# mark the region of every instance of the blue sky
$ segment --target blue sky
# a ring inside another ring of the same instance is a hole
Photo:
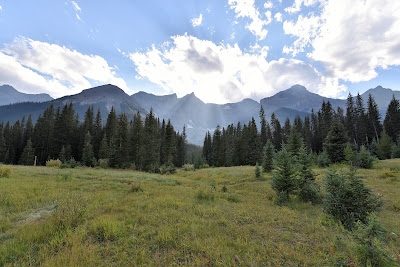
[[[128,1],[124,0],[106,1],[82,0],[24,1],[0,0],[0,84],[10,84],[20,91],[32,93],[46,92],[55,97],[76,93],[92,86],[108,83],[117,84],[129,94],[139,91],[145,91],[160,94],[176,93],[180,96],[193,92],[205,102],[223,103],[237,101],[247,97],[257,100],[274,94],[295,84],[302,84],[313,92],[332,97],[344,97],[349,93],[363,92],[378,85],[396,90],[400,90],[400,1],[360,0],[275,0],[271,1],[245,0],[169,0]]]

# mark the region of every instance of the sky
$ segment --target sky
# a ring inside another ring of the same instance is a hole
[[[357,94],[379,85],[400,91],[400,1],[396,0],[216,0],[116,0],[112,1],[92,0],[0,0],[0,84],[9,84],[21,92],[30,93],[47,93],[55,98],[78,93],[87,88],[110,83],[118,86],[129,94],[141,91],[157,94],[176,94],[181,97],[192,92],[204,102],[213,103],[226,103],[240,101],[245,98],[251,98],[258,101],[297,84],[304,85],[308,90],[328,97],[343,98],[350,93]]]

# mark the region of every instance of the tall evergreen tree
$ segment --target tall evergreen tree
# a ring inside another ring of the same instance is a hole
[[[340,162],[344,160],[345,159],[344,150],[348,141],[348,140],[344,126],[340,121],[336,120],[334,120],[331,127],[329,132],[325,140],[324,147],[329,156],[330,160],[333,162]]]
[[[368,119],[368,135],[370,140],[376,139],[379,143],[379,140],[380,136],[379,135],[382,130],[381,118],[378,107],[374,99],[371,94],[369,94],[368,103],[367,117]]]
[[[94,152],[93,153],[92,138],[90,132],[88,131],[86,135],[82,155],[82,163],[86,166],[93,166]]]
[[[143,132],[143,142],[141,154],[142,154],[142,170],[152,172],[157,172],[159,168],[160,159],[159,158],[159,137],[158,122],[154,115],[152,108],[145,119],[144,127]]]
[[[266,144],[264,147],[263,151],[263,155],[262,166],[263,172],[268,172],[272,171],[273,167],[273,162],[275,155],[275,149],[271,141],[271,140],[268,139]]]
[[[99,155],[98,153],[99,159],[106,159],[108,158],[109,148],[106,133],[104,133],[104,134],[99,151]]]
[[[303,145],[303,138],[302,138],[300,133],[297,130],[296,126],[294,125],[292,128],[288,137],[287,145],[287,149],[289,153],[293,156],[297,157],[300,149]]]
[[[103,129],[102,118],[100,109],[98,109],[96,117],[94,122],[93,143],[93,147],[95,158],[98,158],[99,151],[101,144],[103,136]]]
[[[107,140],[109,144],[110,144],[112,137],[113,139],[117,132],[118,119],[114,107],[112,107],[110,112],[108,115],[106,124],[105,129],[104,128],[108,140]]]
[[[384,127],[386,131],[386,132],[392,139],[392,141],[394,141],[399,137],[400,133],[400,105],[399,100],[396,99],[393,94],[393,97],[387,109],[387,110],[384,122]]]
[[[24,165],[33,165],[34,163],[35,156],[33,146],[32,148],[32,143],[31,139],[29,139],[24,149],[19,161],[19,164]]]
[[[141,163],[141,146],[143,137],[142,134],[143,130],[143,126],[141,116],[139,112],[134,115],[134,117],[130,132],[130,147],[129,151],[130,157],[131,162],[135,163],[136,167],[140,169]]]
[[[298,187],[299,191],[298,194],[301,200],[306,202],[310,201],[315,204],[318,200],[318,188],[315,182],[315,176],[311,168],[312,162],[312,157],[308,154],[304,145],[302,145],[299,150],[297,159],[299,168],[298,173]]]
[[[271,118],[271,127],[273,144],[274,144],[276,150],[279,150],[283,141],[282,134],[282,130],[281,125],[279,121],[275,116],[275,113],[272,113]]]
[[[224,166],[225,164],[225,156],[224,145],[222,139],[222,133],[219,125],[218,125],[214,132],[212,142],[212,150],[213,148],[212,157],[212,165],[218,167]]]
[[[268,137],[268,123],[265,116],[265,112],[262,105],[261,105],[259,114],[260,118],[260,138],[261,146],[264,147],[267,141]]]
[[[378,145],[376,153],[381,160],[390,159],[391,157],[391,151],[393,144],[393,142],[391,138],[387,133],[385,127],[381,134],[381,137],[380,142]]]

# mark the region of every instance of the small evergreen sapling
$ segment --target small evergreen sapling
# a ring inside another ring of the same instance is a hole
[[[263,159],[262,166],[263,172],[268,172],[272,171],[273,167],[273,162],[275,154],[275,149],[273,144],[269,138],[263,150]]]
[[[298,174],[298,190],[299,188],[298,195],[301,200],[306,202],[310,201],[314,204],[318,202],[319,198],[318,193],[318,187],[315,181],[315,176],[311,168],[312,163],[312,159],[311,155],[308,155],[303,144],[298,153],[298,165],[299,169]]]
[[[367,169],[371,169],[373,166],[374,158],[366,148],[365,146],[361,146],[360,152],[358,153],[357,160],[357,164],[359,167]]]
[[[256,178],[260,178],[261,174],[260,166],[259,165],[257,161],[255,169],[255,176]]]
[[[349,165],[353,165],[354,162],[356,158],[356,156],[350,144],[347,144],[347,145],[344,150],[345,160]]]
[[[271,186],[276,192],[278,196],[278,203],[282,203],[286,202],[289,198],[291,193],[297,189],[296,169],[295,162],[291,154],[287,150],[285,144],[282,144],[282,148],[280,152],[277,153],[275,158],[274,163],[275,168],[272,174]]]

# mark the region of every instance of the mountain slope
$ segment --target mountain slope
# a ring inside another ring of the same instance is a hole
[[[103,122],[105,122],[108,114],[112,107],[119,113],[123,112],[127,114],[128,118],[132,118],[135,113],[139,111],[143,114],[147,114],[147,111],[138,104],[132,101],[128,95],[123,90],[116,86],[109,84],[84,90],[80,93],[75,95],[67,96],[54,100],[41,103],[20,103],[0,107],[0,120],[4,122],[9,121],[13,123],[24,116],[29,116],[30,113],[35,121],[42,112],[53,103],[55,108],[60,107],[62,108],[65,104],[73,103],[75,111],[79,114],[79,118],[83,120],[85,113],[89,107],[93,105],[95,113],[99,109],[101,110]]]
[[[299,85],[295,85],[290,88],[284,91],[282,91],[270,97],[262,99],[260,102],[264,108],[267,113],[271,113],[276,110],[280,108],[287,108],[304,112],[311,112],[312,109],[317,110],[321,108],[323,101],[327,102],[329,100],[335,110],[339,106],[345,108],[346,100],[327,98],[314,93],[309,92],[304,86]]]
[[[383,86],[378,86],[378,87],[371,89],[368,90],[361,95],[363,99],[364,103],[364,104],[367,108],[367,102],[369,97],[369,93],[373,97],[377,104],[381,115],[383,119],[386,113],[388,106],[394,95],[396,99],[400,99],[400,91],[396,91],[389,89],[381,87]]]
[[[50,101],[53,99],[50,95],[46,94],[28,94],[22,93],[16,90],[16,89],[9,85],[4,85],[0,86],[0,106],[24,102],[43,102]]]

